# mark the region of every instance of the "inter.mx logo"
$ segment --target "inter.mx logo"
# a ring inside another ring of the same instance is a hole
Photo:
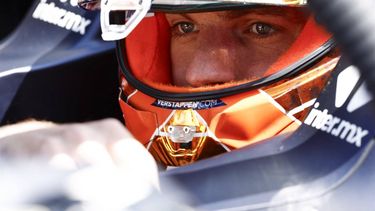
[[[55,5],[55,2],[47,2],[47,0],[40,0],[40,2],[34,11],[32,15],[33,18],[58,26],[58,27],[84,35],[86,32],[87,27],[91,24],[91,20],[87,19],[80,15],[75,13],[59,7]],[[71,6],[75,6],[77,5],[76,1],[71,0],[70,3]],[[61,3],[66,3],[68,0],[60,0]]]
[[[363,138],[370,132],[360,126],[333,115],[329,113],[328,109],[319,109],[320,103],[316,102],[313,108],[305,120],[304,123],[310,126],[330,134],[358,147],[361,147]],[[345,104],[347,112],[351,113],[363,106],[372,100],[372,96],[367,92],[364,81],[352,96],[352,91],[360,79],[360,73],[353,65],[344,70],[338,75],[337,79],[335,101],[335,108],[341,108]],[[349,101],[346,105],[345,103],[349,100]]]

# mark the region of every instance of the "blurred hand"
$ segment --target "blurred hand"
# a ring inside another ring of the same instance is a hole
[[[45,122],[38,122],[34,121],[17,124],[0,128],[0,179],[4,185],[8,185],[1,177],[7,175],[8,171],[1,174],[2,166],[15,167],[14,163],[30,163],[34,161],[41,162],[55,169],[72,172],[69,177],[63,181],[64,191],[75,200],[87,201],[104,206],[109,210],[108,203],[112,206],[123,207],[143,199],[149,192],[158,188],[158,173],[155,161],[145,148],[137,141],[131,135],[119,121],[112,119],[103,120],[79,124],[56,124]],[[22,177],[32,183],[34,178],[28,178],[35,176],[42,178],[44,173],[39,170]],[[9,196],[9,190],[0,191],[0,199],[3,194]],[[12,191],[16,191],[12,185],[9,186]],[[15,186],[20,185],[19,181],[15,181]],[[26,187],[20,187],[23,193]]]
[[[45,159],[49,159],[52,165],[60,166],[62,168],[78,168],[89,164],[110,163],[118,165],[132,165],[133,162],[129,162],[129,155],[133,159],[144,160],[143,158],[152,160],[151,156],[138,141],[137,142],[121,123],[114,119],[106,119],[102,120],[85,123],[69,124],[55,124],[48,122],[42,122],[32,121],[13,125],[0,128],[0,156],[4,159],[26,159],[38,157]]]

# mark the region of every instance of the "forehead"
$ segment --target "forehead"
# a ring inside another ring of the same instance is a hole
[[[238,10],[231,10],[223,11],[218,13],[218,16],[222,18],[231,18],[231,19],[240,17],[249,14],[266,15],[285,16],[292,16],[298,14],[302,12],[302,9],[300,8],[279,7],[278,7],[260,7],[262,8],[257,8]]]
[[[182,16],[188,18],[209,18],[211,17],[217,20],[222,20],[226,21],[236,19],[252,16],[276,16],[276,17],[289,19],[292,21],[298,22],[305,19],[309,13],[306,8],[296,7],[275,7],[270,6],[266,7],[261,7],[244,9],[240,9],[220,11],[210,12],[194,13],[190,13],[170,14],[168,15],[177,16]]]

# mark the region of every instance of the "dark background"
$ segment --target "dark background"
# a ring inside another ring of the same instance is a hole
[[[2,1],[0,8],[0,41],[12,32],[24,17],[27,11],[34,1],[30,0],[25,0],[21,1],[17,0],[4,0],[6,1]]]

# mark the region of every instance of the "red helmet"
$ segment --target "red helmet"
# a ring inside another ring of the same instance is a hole
[[[124,116],[126,126],[136,138],[147,147],[156,160],[165,166],[180,166],[256,143],[278,135],[291,133],[299,127],[319,94],[324,87],[331,72],[337,63],[339,55],[329,34],[315,22],[314,18],[305,6],[306,0],[256,0],[236,1],[156,0],[152,2],[132,3],[133,1],[111,0],[101,3],[103,38],[117,40],[117,51],[120,68],[121,92],[119,100]]]

